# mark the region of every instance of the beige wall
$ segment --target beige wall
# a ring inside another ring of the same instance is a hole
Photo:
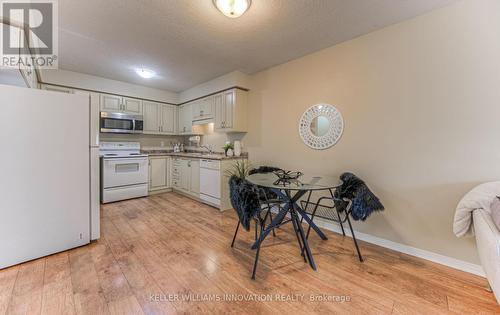
[[[496,180],[500,177],[500,0],[471,0],[456,4],[318,52],[259,73],[252,78],[250,97],[250,131],[244,139],[253,164],[270,164],[311,173],[337,175],[345,171],[353,171],[366,181],[386,206],[386,212],[372,216],[365,223],[356,223],[356,229],[369,234],[470,262],[478,263],[473,239],[456,239],[452,232],[452,219],[457,202],[469,189],[481,182]],[[325,151],[314,151],[303,145],[298,134],[298,120],[306,108],[320,102],[332,103],[340,109],[345,119],[345,133],[337,145]]]
[[[178,93],[138,85],[120,81],[113,80],[101,77],[64,70],[52,70],[42,70],[41,75],[42,83],[54,84],[97,91],[106,93],[110,93],[133,97],[141,98],[164,102],[176,104],[178,103]]]
[[[234,71],[232,72],[209,81],[193,87],[183,92],[179,93],[179,102],[181,103],[189,101],[194,99],[200,97],[229,88],[236,86],[246,88],[248,87],[250,78],[249,76],[239,71]]]

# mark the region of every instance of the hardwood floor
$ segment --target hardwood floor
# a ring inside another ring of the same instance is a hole
[[[102,239],[89,245],[5,269],[0,271],[0,314],[188,314],[275,314],[279,313],[298,314],[306,313],[317,314],[347,313],[352,314],[437,314],[445,313],[466,314],[500,314],[500,309],[491,293],[485,290],[486,280],[482,278],[363,242],[359,242],[366,262],[359,263],[351,240],[326,231],[329,241],[322,241],[314,234],[309,241],[319,270],[315,273],[301,258],[291,225],[283,227],[277,232],[277,237],[268,237],[263,244],[256,282],[250,279],[255,252],[250,249],[254,234],[240,229],[234,249],[229,246],[238,220],[232,211],[223,213],[175,193],[168,193],[102,206]],[[189,296],[194,300],[184,301],[183,297]],[[224,297],[233,301],[217,301]],[[325,300],[338,298],[343,301]]]

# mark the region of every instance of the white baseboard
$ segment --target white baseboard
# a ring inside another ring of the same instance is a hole
[[[440,264],[456,269],[480,276],[485,277],[485,274],[482,266],[435,253],[403,244],[395,242],[374,236],[360,232],[354,231],[357,239],[373,244],[424,259]],[[318,225],[318,226],[337,233],[342,234],[340,226],[333,222],[318,218],[313,221]],[[349,228],[345,226],[345,231],[347,236],[352,237]]]

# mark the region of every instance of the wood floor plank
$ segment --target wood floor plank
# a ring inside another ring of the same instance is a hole
[[[43,259],[34,260],[21,265],[20,266],[16,281],[13,290],[11,299],[8,307],[7,314],[39,314],[41,311],[44,275],[46,258],[41,258]]]
[[[68,252],[65,252],[47,257],[46,261],[42,302],[42,309],[41,313],[49,315],[56,314],[75,314],[76,312],[73,295],[73,290],[71,280],[71,272],[69,262],[69,257]]]
[[[107,304],[109,305],[110,314],[115,315],[140,315],[144,314],[135,296],[128,296],[121,299],[115,300]]]
[[[359,263],[351,239],[326,231],[329,241],[322,241],[313,233],[310,239],[311,248],[318,267],[314,272],[300,255],[295,235],[290,224],[278,229],[276,237],[269,236],[262,245],[256,280],[250,278],[256,251],[249,249],[254,241],[253,225],[250,232],[240,229],[233,249],[230,245],[237,222],[234,211],[222,212],[176,193],[167,193],[104,205],[101,216],[101,239],[88,245],[0,271],[0,314],[167,314],[444,314],[500,314],[500,308],[492,294],[484,291],[485,279],[360,241],[360,246],[366,261]]]
[[[89,251],[89,246],[85,246],[69,251],[72,287],[73,287],[74,301],[77,314],[109,314],[108,306],[106,302],[92,258]]]
[[[14,266],[0,271],[0,314],[5,314],[9,305],[12,295],[13,290],[17,277],[19,270],[19,266]]]
[[[117,261],[133,292],[137,300],[145,314],[171,314],[176,313],[176,310],[172,303],[166,301],[159,304],[154,298],[157,294],[165,294],[161,290],[156,282],[149,272],[145,268],[139,258],[131,251],[132,246],[126,246],[118,239],[114,239],[111,237],[107,243],[113,255]],[[112,231],[112,227],[108,228]]]

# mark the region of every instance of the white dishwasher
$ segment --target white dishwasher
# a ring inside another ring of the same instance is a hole
[[[220,201],[221,197],[221,182],[220,165],[220,161],[216,160],[212,160],[202,159],[200,162],[200,198],[208,204],[219,207],[221,203]]]

